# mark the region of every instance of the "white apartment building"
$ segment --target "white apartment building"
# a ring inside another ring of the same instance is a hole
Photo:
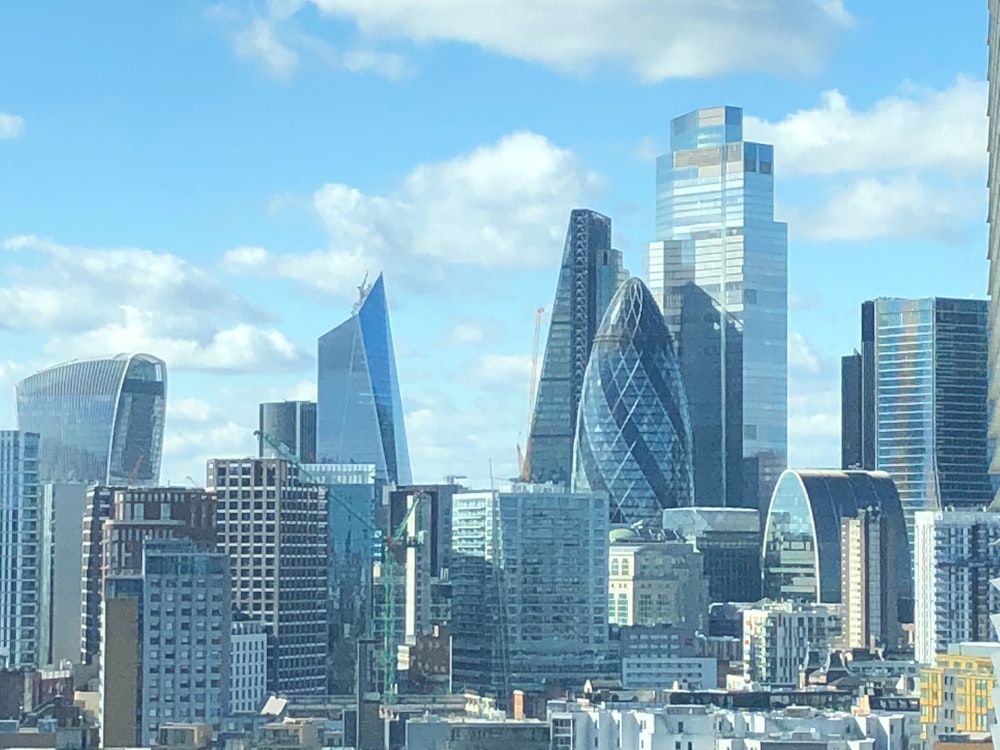
[[[918,511],[915,515],[914,555],[915,571],[915,656],[923,664],[932,664],[936,653],[955,643],[994,640],[996,636],[989,619],[990,614],[1000,611],[1000,591],[990,585],[989,580],[1000,575],[1000,513],[988,511],[946,510],[942,511]]]
[[[255,621],[233,619],[231,627],[229,669],[229,709],[231,715],[253,714],[258,712],[267,696],[267,633],[263,624]]]
[[[718,662],[715,658],[672,656],[638,655],[623,657],[621,661],[621,677],[622,687],[628,689],[661,688],[669,688],[676,685],[683,689],[698,690],[716,688],[718,678]]]
[[[798,684],[800,668],[811,649],[823,650],[840,631],[840,607],[836,605],[793,604],[789,601],[762,605],[743,611],[743,656],[744,676],[746,680],[776,686]]]

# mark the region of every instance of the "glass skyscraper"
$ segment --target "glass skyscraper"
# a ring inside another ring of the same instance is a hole
[[[747,506],[764,510],[772,488],[787,458],[787,225],[774,220],[773,146],[743,141],[743,110],[733,107],[712,107],[687,113],[671,122],[671,151],[658,157],[656,185],[656,241],[648,245],[645,271],[651,291],[662,308],[668,327],[675,333],[682,375],[688,394],[692,429],[695,494],[699,505]]]
[[[77,360],[42,370],[15,385],[19,429],[40,434],[38,468],[39,482],[77,482],[116,485],[152,486],[158,483],[162,455],[166,386],[166,365],[162,360],[147,354],[120,354],[112,357]]]
[[[628,524],[659,518],[662,509],[693,505],[694,492],[690,454],[691,434],[687,411],[687,402],[670,335],[657,304],[641,280],[632,277],[621,286],[609,306],[594,341],[584,381],[575,446],[572,489],[576,492],[604,491],[610,495],[610,522]]]
[[[985,300],[933,298],[912,299],[880,298],[862,305],[862,352],[846,363],[843,378],[857,388],[859,372],[861,398],[845,401],[843,423],[859,425],[860,435],[845,433],[845,454],[851,450],[863,467],[888,471],[897,485],[912,545],[915,511],[938,510],[950,506],[977,508],[989,503],[993,495],[988,473],[987,416],[988,306]],[[874,460],[874,466],[862,465]]]
[[[399,484],[411,483],[410,464],[383,278],[381,273],[370,288],[363,290],[363,297],[350,318],[318,339],[317,463],[354,463],[375,465],[378,479]]]
[[[627,274],[623,269],[621,252],[611,248],[611,219],[590,209],[574,209],[570,215],[562,262],[551,317],[526,454],[526,478],[534,482],[552,482],[568,486],[571,476],[577,416],[585,373],[594,336],[613,295]]]
[[[272,447],[264,437],[265,434],[286,447],[291,455],[302,463],[311,463],[316,461],[316,403],[311,401],[284,401],[259,404],[259,457],[274,458],[283,457],[276,448]]]
[[[992,449],[990,472],[994,475],[1000,475],[1000,412],[996,405],[1000,395],[1000,334],[996,322],[1000,316],[1000,0],[989,0],[988,43],[988,143],[989,160],[988,183],[989,190],[988,211],[989,232],[988,241],[989,272],[988,279],[990,335],[989,358],[989,385],[990,413],[989,432]]]

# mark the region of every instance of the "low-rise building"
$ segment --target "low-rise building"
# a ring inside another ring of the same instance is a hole
[[[743,653],[744,677],[747,681],[769,685],[798,685],[800,669],[810,650],[825,651],[833,637],[839,634],[839,605],[796,604],[791,602],[764,603],[743,611]]]

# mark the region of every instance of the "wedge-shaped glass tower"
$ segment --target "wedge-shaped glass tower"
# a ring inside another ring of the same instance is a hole
[[[381,273],[369,289],[363,289],[363,297],[350,318],[321,337],[318,342],[317,457],[318,463],[344,463],[375,464],[377,479],[396,484],[409,484],[412,479],[383,279]]]
[[[694,489],[691,456],[691,437],[687,401],[670,333],[656,302],[641,280],[634,278],[625,282],[615,295],[596,334],[584,381],[576,436],[572,488],[577,492],[600,490],[610,493],[611,522],[630,524],[655,518],[662,509],[693,505]]]
[[[565,486],[570,482],[576,421],[585,372],[594,336],[610,300],[627,274],[622,268],[622,253],[611,248],[611,219],[590,209],[573,209],[570,216],[562,262],[551,317],[528,443],[524,473],[532,482],[551,482]]]

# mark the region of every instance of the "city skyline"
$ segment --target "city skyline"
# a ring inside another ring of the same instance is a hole
[[[295,29],[350,45],[350,27],[322,16],[273,18],[262,9],[261,24],[299,65],[282,80],[257,67],[263,47],[229,48],[251,19],[242,5],[224,19],[185,6],[181,25],[160,9],[142,9],[151,53],[184,39],[192,51],[180,68],[137,58],[133,71],[106,73],[110,54],[130,35],[105,4],[66,24],[108,42],[86,55],[63,30],[44,35],[53,48],[13,43],[0,54],[9,69],[38,68],[35,83],[14,80],[0,101],[5,213],[0,219],[7,355],[0,372],[0,387],[60,360],[110,351],[150,351],[172,367],[162,481],[181,482],[211,454],[253,455],[257,402],[314,397],[312,341],[348,311],[364,272],[384,271],[392,292],[394,335],[415,480],[431,482],[456,471],[486,487],[491,457],[497,476],[514,474],[517,434],[524,431],[534,309],[549,306],[567,210],[584,204],[612,217],[628,269],[641,270],[641,246],[653,235],[652,156],[666,148],[670,119],[696,107],[729,104],[745,107],[747,137],[776,145],[777,216],[790,227],[790,465],[838,465],[838,356],[854,345],[856,304],[875,295],[981,297],[985,291],[984,211],[985,45],[964,43],[982,36],[985,8],[961,8],[946,19],[954,34],[930,34],[944,23],[936,10],[889,3],[874,8],[848,7],[853,19],[821,13],[765,31],[767,40],[786,34],[813,52],[801,75],[774,75],[735,55],[688,71],[666,65],[671,49],[626,51],[624,67],[603,64],[620,53],[597,43],[591,59],[518,61],[525,53],[476,37],[448,50],[434,45],[418,55],[403,44],[407,76],[385,81],[375,72],[335,71],[296,43]],[[477,108],[459,137],[435,117],[404,129],[401,116],[429,95],[445,118]],[[155,89],[155,122],[120,104],[98,112],[99,85],[119,86],[144,103]],[[455,90],[443,69],[456,61],[494,84],[470,88],[460,109],[440,99]],[[386,116],[351,124],[339,115],[344,102],[360,101],[358,88],[387,105]],[[572,103],[608,92],[606,106],[621,114],[614,126],[573,116]],[[28,6],[2,12],[24,40],[42,21]],[[908,39],[901,57],[884,59],[885,35]],[[573,22],[595,39],[608,39],[592,14]],[[14,428],[13,403],[0,403],[0,424]],[[126,155],[141,147],[155,180]],[[66,66],[70,54],[79,78],[54,75]],[[135,72],[150,84],[140,92],[130,81]],[[213,98],[222,89],[229,91],[224,109]],[[194,144],[188,161],[177,143]],[[476,42],[501,53],[482,56]]]

